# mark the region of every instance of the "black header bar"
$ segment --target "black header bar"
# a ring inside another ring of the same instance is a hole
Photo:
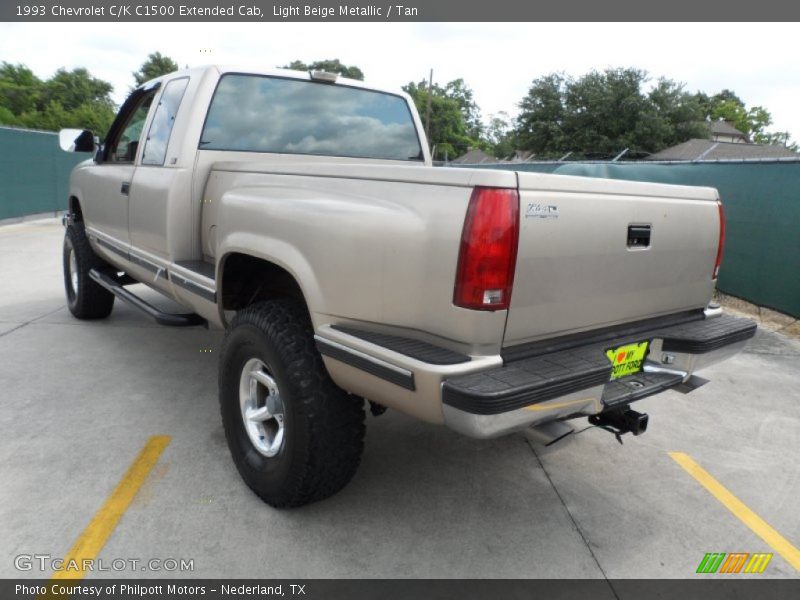
[[[761,0],[757,2],[742,0],[671,0],[667,2],[647,0],[568,0],[564,2],[549,0],[364,0],[343,1],[327,0],[285,0],[281,2],[257,0],[4,0],[0,5],[0,21],[33,22],[159,22],[168,21],[201,22],[227,21],[232,22],[321,22],[525,22],[582,21],[611,22],[676,21],[676,41],[682,40],[679,22],[739,22],[800,21],[800,3],[783,0]],[[713,30],[708,35],[726,39],[724,30]]]

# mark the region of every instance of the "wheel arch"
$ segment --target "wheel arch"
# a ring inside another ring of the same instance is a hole
[[[69,212],[72,216],[73,222],[83,222],[83,217],[81,205],[80,201],[76,195],[70,195],[68,202],[68,208]]]
[[[286,267],[274,261],[251,254],[232,250],[220,259],[217,271],[217,282],[218,306],[222,322],[226,324],[225,312],[240,310],[255,302],[277,298],[287,297],[298,300],[310,311],[306,295],[296,276]]]

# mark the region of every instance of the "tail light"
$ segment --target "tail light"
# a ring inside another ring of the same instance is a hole
[[[719,236],[718,247],[715,264],[712,277],[713,279],[717,279],[722,261],[726,229],[726,224],[723,206],[721,201],[717,200],[719,219]]]
[[[475,187],[470,199],[462,234],[454,294],[454,304],[464,308],[479,310],[500,310],[509,308],[517,254],[519,230],[519,195],[515,189]]]

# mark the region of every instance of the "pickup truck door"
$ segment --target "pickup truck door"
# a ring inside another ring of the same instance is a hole
[[[169,211],[171,206],[189,205],[190,185],[185,181],[186,171],[176,166],[177,158],[167,153],[174,123],[189,80],[187,76],[166,82],[152,109],[153,115],[148,126],[147,135],[143,137],[141,154],[132,181],[129,200],[129,232],[132,247],[142,249],[166,260],[172,258],[176,251],[170,251],[168,244]],[[185,223],[172,223],[172,227],[183,229],[182,225],[188,228],[188,218]],[[181,202],[180,196],[185,196],[185,202]]]
[[[103,147],[98,153],[95,165],[88,170],[84,186],[82,203],[88,226],[112,238],[120,245],[127,247],[130,242],[128,228],[129,194],[135,170],[135,163],[149,109],[156,91],[152,89],[137,89],[129,97],[123,105],[110,129]]]

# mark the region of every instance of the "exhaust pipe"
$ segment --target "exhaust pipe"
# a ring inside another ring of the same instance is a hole
[[[618,436],[629,432],[636,436],[640,435],[646,431],[649,418],[647,414],[638,412],[631,409],[618,409],[590,416],[588,420],[591,424],[605,428],[609,428]]]

